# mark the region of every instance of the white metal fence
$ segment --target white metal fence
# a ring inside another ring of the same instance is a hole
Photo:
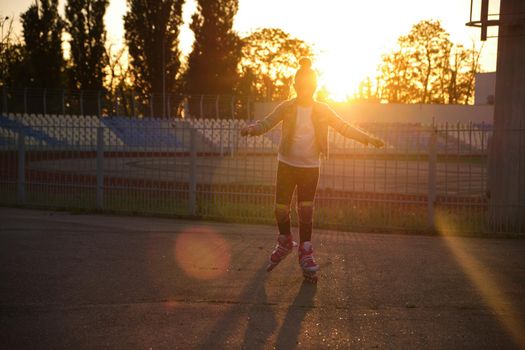
[[[209,119],[199,118],[177,119],[42,115],[8,115],[0,115],[0,191],[3,204],[24,204],[68,208],[97,209],[252,222],[272,222],[279,127],[262,137],[241,137],[239,131],[248,122],[237,119]],[[490,124],[449,125],[393,124],[364,124],[359,126],[386,141],[386,147],[379,149],[366,147],[332,132],[329,136],[330,158],[323,161],[317,197],[315,222],[317,226],[350,230],[359,229],[394,229],[414,231],[431,230],[444,222],[452,230],[480,233],[496,230],[488,219],[489,204],[487,196],[487,150],[492,130]],[[512,231],[523,232],[523,228],[517,227]]]

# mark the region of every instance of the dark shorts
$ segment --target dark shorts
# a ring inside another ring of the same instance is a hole
[[[279,161],[278,165],[276,185],[276,203],[289,206],[295,189],[297,186],[297,199],[298,203],[303,202],[313,202],[314,200],[319,178],[319,167],[311,168],[307,168],[295,167]]]

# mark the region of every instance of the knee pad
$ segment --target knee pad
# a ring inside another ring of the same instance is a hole
[[[275,215],[277,222],[288,222],[290,219],[290,210],[288,205],[280,204],[276,204],[275,209]]]
[[[311,201],[305,201],[303,202],[299,202],[298,205],[298,216],[301,223],[311,223],[313,219],[313,202]]]

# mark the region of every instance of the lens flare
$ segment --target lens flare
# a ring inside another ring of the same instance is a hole
[[[450,233],[454,232],[454,226],[442,215],[436,214],[436,226],[441,235],[458,263],[462,268],[466,276],[473,282],[483,299],[486,305],[492,310],[506,330],[520,348],[525,348],[525,323],[521,318],[519,312],[506,297],[503,289],[485,267],[476,258],[473,254],[469,252],[468,240],[457,237],[451,237]]]
[[[202,280],[207,280],[217,278],[226,272],[230,263],[230,248],[228,243],[221,235],[209,228],[203,227],[191,227],[178,235],[175,244],[175,257],[178,264],[183,271],[190,277]]]

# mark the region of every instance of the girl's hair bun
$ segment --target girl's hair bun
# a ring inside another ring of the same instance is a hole
[[[311,58],[303,57],[299,60],[300,69],[310,69],[312,65],[312,61],[309,59]]]

